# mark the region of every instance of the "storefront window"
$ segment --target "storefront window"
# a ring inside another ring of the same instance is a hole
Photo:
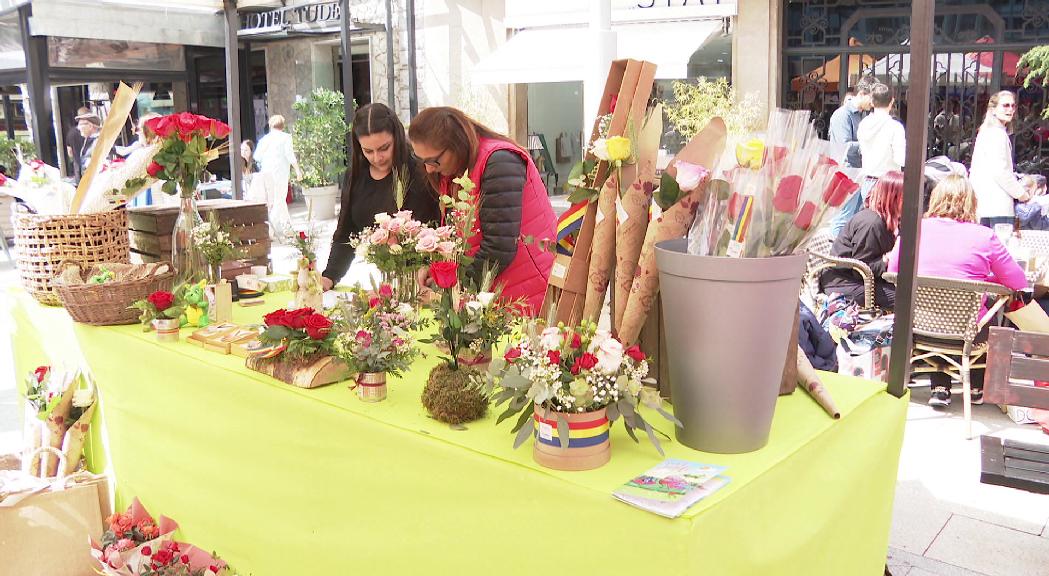
[[[0,70],[4,70],[25,68],[25,61],[17,12],[13,12],[0,17]]]
[[[185,59],[183,47],[181,45],[107,40],[54,37],[49,37],[48,42],[49,63],[53,67],[78,68],[133,69],[138,70],[185,71]]]
[[[564,194],[563,186],[573,165],[582,158],[583,103],[583,82],[552,82],[528,84],[528,141],[526,145],[544,179],[548,191],[551,195]]]

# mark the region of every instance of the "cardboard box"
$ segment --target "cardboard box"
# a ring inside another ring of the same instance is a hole
[[[199,346],[203,346],[208,342],[226,333],[236,329],[237,325],[230,323],[222,323],[220,324],[213,324],[197,330],[192,333],[187,339],[188,342]]]
[[[1000,409],[1013,421],[1018,424],[1028,424],[1037,423],[1037,421],[1033,418],[1031,413],[1032,409],[1027,407],[999,405]]]
[[[838,374],[854,376],[866,379],[887,382],[889,366],[890,346],[876,347],[860,353],[854,353],[847,350],[840,344],[837,349],[837,357],[839,365]]]

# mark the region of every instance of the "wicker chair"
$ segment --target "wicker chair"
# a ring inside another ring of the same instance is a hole
[[[875,310],[874,275],[869,266],[860,260],[831,256],[831,250],[834,240],[833,234],[828,230],[820,230],[808,242],[805,249],[808,255],[805,276],[803,280],[803,294],[810,302],[815,303],[816,295],[820,293],[820,276],[824,271],[835,268],[847,268],[856,271],[862,278],[864,285],[864,301],[859,303],[865,311]]]
[[[1043,258],[1049,258],[1049,231],[1043,230],[1020,230],[1020,245],[1029,250],[1034,254],[1041,256]]]
[[[986,367],[987,342],[975,342],[978,334],[1008,301],[1012,293],[1010,289],[994,283],[925,276],[917,276],[914,302],[913,341],[911,356],[912,373],[942,372],[961,381],[963,386],[963,410],[968,438],[972,438],[970,370]],[[995,301],[981,317],[980,312],[986,294],[995,296]],[[897,278],[896,273],[885,273],[884,278],[895,285]]]

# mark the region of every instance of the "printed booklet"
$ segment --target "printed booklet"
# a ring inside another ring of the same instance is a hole
[[[726,467],[699,463],[675,459],[668,459],[616,489],[613,493],[614,497],[633,506],[644,509],[669,518],[674,518],[679,516],[692,505],[713,493],[729,482],[729,478],[722,475]]]

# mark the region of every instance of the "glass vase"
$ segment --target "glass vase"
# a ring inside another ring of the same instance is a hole
[[[207,262],[207,283],[210,285],[216,285],[222,277],[221,273],[222,263],[215,263]]]
[[[195,283],[208,277],[207,264],[201,252],[193,241],[193,229],[204,222],[197,209],[196,202],[192,195],[182,195],[180,203],[180,209],[172,235],[172,264],[176,270],[176,285],[180,283]]]

